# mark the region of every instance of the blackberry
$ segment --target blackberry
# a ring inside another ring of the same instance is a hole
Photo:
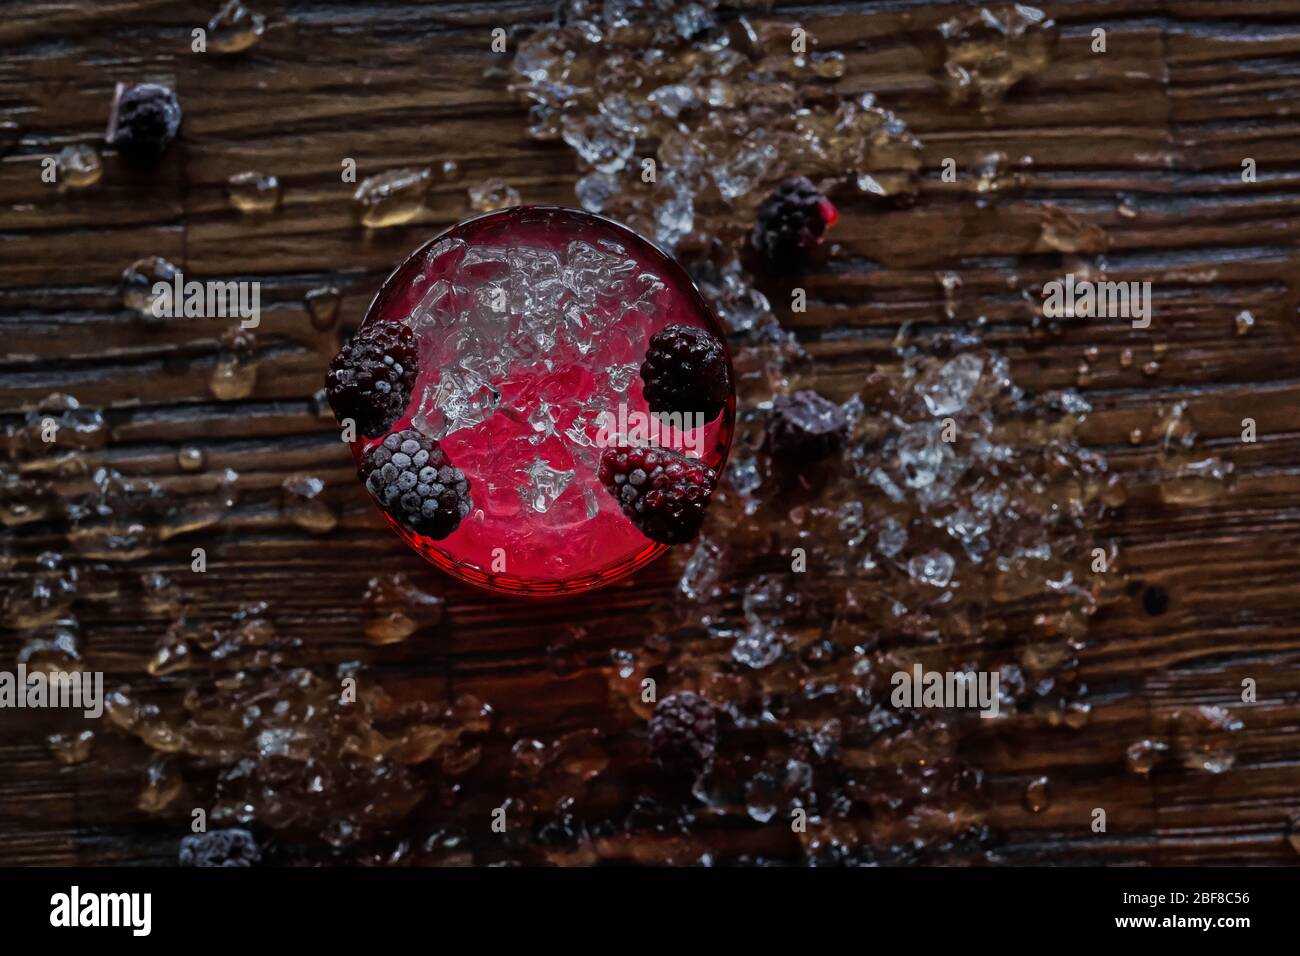
[[[326,376],[327,397],[339,421],[353,418],[360,433],[367,436],[380,435],[387,431],[405,411],[418,370],[418,348],[413,331],[398,323],[378,323],[363,328],[344,344],[332,362]]]
[[[445,538],[455,530],[472,509],[469,481],[461,470],[452,466],[437,442],[411,428],[390,434],[366,452],[360,467],[360,474],[368,490],[383,510],[401,525],[411,531],[435,539]]]
[[[807,251],[820,242],[825,230],[837,220],[838,213],[832,204],[807,177],[797,176],[786,180],[760,205],[752,235],[753,245],[770,264],[787,266],[801,263]]]
[[[712,421],[725,406],[731,390],[731,371],[724,346],[717,338],[706,330],[684,325],[670,325],[652,336],[640,372],[644,385],[644,394],[651,412],[684,413],[703,413],[705,421]]]
[[[261,854],[253,835],[247,830],[232,828],[185,836],[181,841],[179,855],[179,865],[198,867],[250,867],[260,862]]]
[[[848,415],[842,407],[826,399],[814,391],[804,390],[788,395],[778,395],[773,400],[771,414],[767,428],[767,447],[771,456],[791,461],[812,461],[828,457],[840,449],[849,427]]]
[[[602,483],[617,499],[624,514],[650,539],[665,544],[679,544],[693,539],[698,533],[711,495],[716,485],[716,475],[707,465],[673,451],[658,448],[620,447],[606,449],[600,463],[599,476]]]
[[[156,162],[178,133],[183,118],[178,98],[172,89],[158,84],[146,83],[125,87],[119,85],[112,108],[106,140],[128,159],[139,162]]]
[[[713,758],[717,744],[717,720],[715,708],[707,699],[693,692],[681,691],[664,698],[657,705],[648,725],[651,754],[657,763],[666,769],[699,770]]]

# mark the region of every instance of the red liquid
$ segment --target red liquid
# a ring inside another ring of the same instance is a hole
[[[626,518],[596,475],[603,444],[619,444],[609,424],[651,427],[638,370],[651,336],[668,324],[703,327],[725,342],[721,327],[683,269],[652,244],[615,222],[579,211],[554,207],[518,207],[464,221],[418,249],[385,282],[362,323],[403,322],[414,328],[421,345],[421,367],[409,408],[394,430],[413,425],[439,441],[452,462],[470,479],[473,509],[453,534],[437,541],[389,524],[426,559],[465,581],[494,590],[533,595],[568,593],[599,587],[635,570],[667,550],[648,539]],[[734,427],[734,391],[721,415],[697,429],[662,428],[646,442],[694,453],[716,471],[725,464]],[[361,439],[351,449],[358,459],[372,442]]]

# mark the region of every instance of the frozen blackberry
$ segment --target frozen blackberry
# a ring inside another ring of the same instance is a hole
[[[651,336],[645,358],[640,368],[646,401],[652,412],[681,413],[703,413],[705,421],[712,421],[725,406],[731,390],[731,371],[724,346],[715,336],[703,329],[682,325],[671,325]]]
[[[709,500],[716,484],[715,473],[704,463],[670,450],[657,448],[621,447],[605,449],[598,472],[601,482],[617,499],[624,514],[650,539],[665,544],[679,544],[693,539],[700,529]]]
[[[461,470],[452,466],[437,442],[411,428],[390,434],[366,452],[360,467],[360,474],[368,490],[383,510],[401,525],[411,531],[435,539],[442,539],[454,532],[472,508],[469,481]]]
[[[786,180],[760,205],[752,235],[753,245],[769,263],[781,266],[799,265],[807,251],[820,242],[826,229],[838,219],[838,213],[832,204],[807,177],[797,176]]]
[[[182,113],[178,98],[172,89],[158,84],[146,83],[126,87],[119,85],[111,112],[106,140],[128,159],[139,162],[152,162],[158,160],[178,133],[182,119]]]
[[[231,828],[186,836],[182,839],[179,854],[179,865],[197,867],[249,867],[259,863],[261,855],[255,839],[249,831],[236,828]]]
[[[418,370],[418,346],[413,332],[407,326],[396,323],[376,323],[361,329],[341,349],[332,362],[326,376],[327,397],[339,422],[351,417],[362,435],[373,436],[385,433],[405,411]]]
[[[715,708],[707,699],[693,692],[682,691],[663,698],[658,704],[649,721],[649,740],[651,753],[656,762],[666,769],[699,770],[713,758],[717,743],[717,721]]]
[[[841,448],[849,426],[848,416],[843,407],[826,399],[814,391],[804,390],[788,395],[778,395],[773,400],[771,414],[767,428],[767,446],[771,456],[790,461],[812,461],[830,456]]]

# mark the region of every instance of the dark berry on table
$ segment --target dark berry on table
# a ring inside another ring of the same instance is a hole
[[[261,854],[255,839],[249,831],[236,828],[231,828],[186,836],[182,839],[179,854],[179,865],[197,867],[250,867],[260,862]]]
[[[599,472],[601,482],[617,500],[623,512],[647,538],[665,544],[679,544],[691,540],[698,534],[712,493],[716,485],[716,474],[703,462],[666,449],[656,448],[620,447],[606,449],[602,456]]]
[[[664,698],[658,704],[649,721],[649,740],[651,753],[656,762],[666,769],[699,770],[713,758],[717,744],[717,720],[715,706],[705,698],[693,692],[681,691]]]
[[[807,251],[820,242],[827,228],[837,220],[838,214],[833,205],[807,177],[797,176],[786,180],[760,205],[752,235],[753,245],[765,259],[776,266],[793,266],[799,264]]]
[[[382,435],[401,417],[407,407],[418,370],[418,346],[413,332],[406,326],[396,323],[377,323],[361,329],[342,347],[332,362],[326,376],[327,397],[339,421],[353,419],[360,434],[370,436]]]
[[[119,86],[113,105],[106,140],[122,154],[133,161],[152,162],[158,160],[178,133],[182,119],[182,111],[176,93],[164,85],[145,83],[127,87]]]
[[[402,526],[416,533],[435,539],[442,539],[454,532],[472,508],[469,481],[461,470],[452,466],[438,442],[412,428],[390,434],[366,452],[360,465],[360,475],[369,491],[381,508]]]
[[[767,431],[768,450],[772,456],[792,461],[813,461],[830,456],[841,448],[849,427],[848,415],[843,407],[826,399],[814,391],[804,390],[788,395],[778,395],[773,400]]]
[[[731,390],[731,372],[723,343],[708,331],[691,326],[671,325],[651,336],[645,359],[640,368],[640,374],[644,384],[644,395],[651,412],[682,413],[702,413],[705,421],[712,421],[725,406]]]

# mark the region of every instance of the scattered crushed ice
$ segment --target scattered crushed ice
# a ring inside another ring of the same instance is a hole
[[[491,178],[468,188],[468,198],[471,209],[481,212],[488,212],[519,205],[522,201],[519,192],[499,178]]]
[[[396,169],[367,178],[360,183],[354,193],[354,201],[361,223],[368,228],[384,228],[407,223],[420,214],[432,178],[429,169]]]
[[[908,563],[908,572],[916,581],[938,588],[946,587],[951,582],[955,566],[954,558],[942,551],[936,550],[913,556]]]
[[[841,95],[827,86],[843,73],[843,56],[837,53],[802,55],[792,50],[793,23],[717,17],[717,1],[672,2],[654,7],[633,3],[563,3],[559,21],[534,32],[520,43],[515,57],[516,93],[531,105],[529,133],[542,140],[561,139],[572,148],[583,173],[575,192],[585,209],[613,216],[679,254],[731,329],[775,329],[768,302],[752,286],[731,247],[715,262],[686,245],[691,235],[717,236],[748,229],[760,200],[785,176],[797,173],[830,183],[854,183],[867,176],[882,196],[908,195],[915,190],[921,163],[920,143],[894,114],[878,106],[871,95]],[[635,151],[640,141],[654,144],[642,155]]]
[[[987,112],[997,106],[1012,87],[1042,71],[1048,64],[1056,40],[1055,25],[1040,9],[1023,3],[1008,3],[967,10],[942,23],[939,28],[946,52],[943,77],[949,100],[956,104],[972,101]]]
[[[983,370],[983,358],[967,353],[954,359],[943,366],[934,380],[917,385],[929,410],[934,416],[950,416],[963,409],[969,400]]]

